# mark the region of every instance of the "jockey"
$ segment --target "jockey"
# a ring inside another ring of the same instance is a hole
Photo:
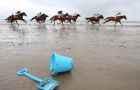
[[[95,17],[97,20],[97,16],[98,18],[100,14],[98,13],[96,13],[92,16]]]
[[[120,12],[116,13],[115,17],[116,16],[121,16],[121,14],[123,13]]]
[[[70,13],[66,12],[67,15],[70,15],[68,14]]]
[[[73,16],[76,16],[76,13],[74,13]]]
[[[20,11],[18,11],[17,10],[16,15],[18,15],[22,12]]]
[[[94,16],[98,17],[99,15],[99,13],[95,13]]]
[[[59,12],[58,10],[58,14],[63,14],[63,11],[61,9]]]
[[[37,17],[40,17],[42,14],[40,11],[37,15]]]
[[[63,15],[63,11],[61,9],[59,12],[58,10],[58,15],[59,17]]]
[[[121,16],[123,14],[121,12],[117,12],[115,15],[115,19],[118,17],[116,16]]]

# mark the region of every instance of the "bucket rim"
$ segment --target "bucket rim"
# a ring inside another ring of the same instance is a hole
[[[56,56],[59,55],[55,52],[52,54],[50,66],[50,70],[52,74],[55,74],[56,70]]]

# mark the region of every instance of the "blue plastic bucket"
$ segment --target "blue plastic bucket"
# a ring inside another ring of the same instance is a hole
[[[63,56],[56,53],[53,53],[52,58],[51,56],[50,66],[50,70],[53,75],[55,75],[59,73],[66,72],[70,72],[73,68],[73,62],[72,58]]]

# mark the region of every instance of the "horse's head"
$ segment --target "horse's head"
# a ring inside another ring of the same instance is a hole
[[[23,16],[27,16],[28,15],[24,12],[20,13],[19,15]]]
[[[49,16],[43,13],[41,16],[45,17],[49,17]]]
[[[50,17],[47,15],[45,15],[45,17]]]
[[[81,15],[79,14],[75,15],[78,17],[81,17]]]
[[[127,21],[127,19],[126,15],[123,15],[122,18],[126,19]]]
[[[99,18],[102,19],[105,17],[102,15],[100,15]]]

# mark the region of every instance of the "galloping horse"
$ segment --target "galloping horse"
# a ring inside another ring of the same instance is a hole
[[[88,17],[84,18],[87,20],[87,23],[90,22],[93,24],[97,24],[96,23],[100,25],[100,19],[103,19],[104,18],[103,15],[101,15],[97,17],[93,16],[94,17]]]
[[[77,21],[78,17],[81,17],[80,14],[76,14],[75,16],[69,15],[66,17],[66,20],[71,23],[72,23],[71,20],[73,20],[73,23],[76,23],[76,19]]]
[[[42,15],[38,17],[39,16],[34,16],[30,21],[34,20],[35,18],[36,22],[40,23],[44,23],[46,19],[48,16],[49,15],[42,14]]]
[[[27,16],[25,12],[23,12],[18,15],[12,15],[10,16],[6,19],[4,20],[9,20],[7,21],[11,22],[11,25],[14,21],[19,25],[17,21],[18,20],[20,20],[26,23],[26,22],[23,18],[23,16]]]
[[[53,20],[54,23],[54,25],[56,20],[60,20],[63,26],[64,26],[63,22],[65,21],[66,17],[67,15],[68,17],[68,13],[62,15],[61,16],[57,15],[55,15],[50,19],[52,23]]]
[[[121,15],[123,16],[111,16],[106,18],[104,23],[111,21],[115,21],[114,28],[115,26],[118,22],[121,24],[122,27],[124,25],[121,23],[121,19],[123,19],[123,18],[127,20],[127,19],[126,15]]]

